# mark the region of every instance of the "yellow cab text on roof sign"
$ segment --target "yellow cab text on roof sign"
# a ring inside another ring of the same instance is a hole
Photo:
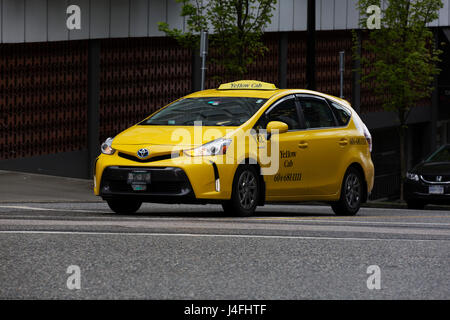
[[[259,81],[249,80],[241,80],[239,81],[238,81],[227,83],[220,85],[218,89],[221,90],[275,90],[278,88],[273,84]]]

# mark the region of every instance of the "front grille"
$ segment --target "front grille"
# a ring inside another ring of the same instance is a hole
[[[145,159],[142,159],[135,156],[120,152],[119,152],[118,156],[132,161],[143,163],[153,162],[156,161],[165,160],[178,157],[179,155],[175,153],[173,155],[172,153],[156,156]]]
[[[450,183],[450,175],[423,175],[421,177],[424,182],[431,183]],[[438,176],[442,177],[441,178],[439,182],[437,178]]]

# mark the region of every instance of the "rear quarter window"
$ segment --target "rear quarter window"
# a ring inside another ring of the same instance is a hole
[[[329,101],[331,107],[336,117],[339,126],[345,126],[347,125],[349,121],[351,116],[351,112],[348,109],[341,105],[332,101]]]

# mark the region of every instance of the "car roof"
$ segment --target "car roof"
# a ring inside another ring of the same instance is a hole
[[[290,94],[309,94],[333,100],[338,103],[342,104],[352,109],[350,103],[343,99],[330,95],[311,90],[301,89],[278,89],[274,84],[255,80],[240,80],[222,84],[216,89],[212,89],[195,92],[184,97],[185,98],[216,97],[246,97],[270,99],[271,98],[277,99]]]
[[[198,91],[185,96],[185,98],[213,97],[247,97],[269,99],[272,97],[279,96],[279,97],[290,94],[309,94],[314,95],[333,100],[337,102],[345,105],[351,107],[349,102],[343,99],[327,94],[316,91],[303,89],[285,89],[263,90],[260,89],[256,90],[249,89],[241,90],[235,90],[237,89],[230,90],[208,89],[209,90]]]

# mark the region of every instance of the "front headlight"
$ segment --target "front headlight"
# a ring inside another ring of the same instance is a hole
[[[116,150],[111,147],[113,140],[114,139],[110,137],[106,139],[104,143],[102,143],[101,148],[101,152],[104,154],[110,155],[114,154],[115,151]]]
[[[410,180],[417,181],[419,181],[419,176],[416,174],[407,172],[406,174],[406,178]]]
[[[186,154],[190,156],[206,156],[219,155],[226,154],[227,149],[230,144],[231,144],[232,140],[228,139],[227,139],[222,138],[215,140],[193,149],[185,151]]]

